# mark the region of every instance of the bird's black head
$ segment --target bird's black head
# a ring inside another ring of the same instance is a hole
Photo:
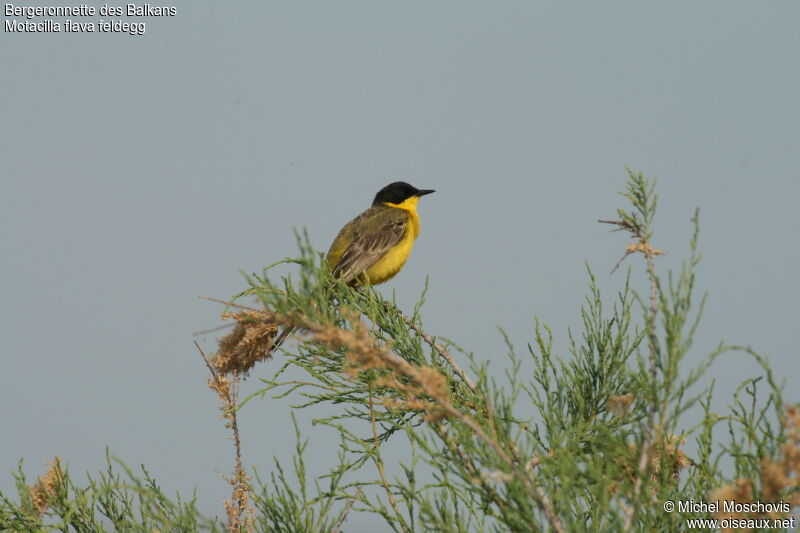
[[[372,205],[380,205],[385,203],[400,204],[410,198],[418,197],[435,192],[434,190],[420,190],[405,182],[398,181],[390,184],[381,189],[376,195]]]

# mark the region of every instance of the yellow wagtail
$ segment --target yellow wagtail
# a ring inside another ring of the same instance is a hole
[[[420,225],[416,207],[421,196],[435,192],[434,190],[419,190],[407,183],[398,181],[385,186],[376,195],[370,208],[360,214],[341,229],[331,246],[326,258],[329,267],[337,278],[351,285],[373,285],[385,282],[395,276],[403,267],[420,232]],[[296,328],[290,326],[283,329],[269,349],[270,352],[279,347]]]
[[[427,189],[421,190],[399,180],[386,186],[376,194],[371,207],[344,226],[340,231],[331,246],[327,256],[327,262],[336,277],[351,285],[373,285],[382,283],[394,277],[402,268],[408,258],[420,230],[419,218],[416,211],[418,201],[421,196],[435,192]]]

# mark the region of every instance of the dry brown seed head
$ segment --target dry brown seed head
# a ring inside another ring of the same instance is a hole
[[[28,487],[29,493],[32,501],[38,513],[42,516],[49,506],[49,502],[55,494],[58,487],[63,482],[60,463],[60,459],[57,455],[53,461],[46,462],[50,467],[45,475],[37,478],[37,483]]]
[[[620,416],[626,416],[628,413],[634,398],[632,394],[627,394],[625,395],[615,395],[610,397],[607,402],[606,408],[610,411]]]

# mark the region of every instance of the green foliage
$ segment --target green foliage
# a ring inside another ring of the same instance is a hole
[[[308,441],[302,439],[295,420],[297,444],[293,466],[298,488],[294,488],[292,481],[287,475],[281,462],[275,459],[275,469],[270,475],[270,484],[256,478],[261,489],[255,499],[255,506],[258,517],[257,529],[266,533],[312,533],[320,531],[331,531],[344,516],[344,510],[337,512],[334,507],[338,500],[338,490],[342,477],[340,473],[331,474],[325,489],[320,485],[319,481],[315,479],[315,496],[310,496],[304,456]]]
[[[424,332],[421,313],[425,291],[408,317],[390,300],[371,288],[354,289],[335,280],[304,234],[298,236],[297,274],[273,280],[268,267],[259,275],[246,276],[249,287],[229,306],[235,309],[243,298],[254,298],[286,327],[296,327],[301,343],[295,350],[285,350],[261,369],[272,373],[240,406],[291,396],[296,414],[321,403],[335,407],[334,414],[313,422],[333,429],[339,436],[339,459],[324,476],[309,482],[304,455],[308,442],[297,429],[297,449],[291,468],[277,460],[267,479],[256,478],[253,528],[265,532],[347,531],[348,518],[357,513],[374,513],[394,532],[551,531],[580,532],[685,530],[688,518],[715,518],[711,512],[664,512],[665,500],[712,501],[714,495],[748,485],[750,499],[774,502],[797,498],[797,467],[786,456],[800,444],[792,439],[781,389],[766,360],[752,349],[721,344],[693,369],[685,368],[707,296],[696,297],[699,215],[694,213],[689,255],[677,273],[660,274],[656,268],[659,251],[651,245],[656,203],[655,182],[630,171],[623,195],[631,204],[609,223],[635,240],[623,256],[642,254],[642,269],[629,267],[614,298],[604,298],[588,265],[588,294],[580,311],[582,331],[568,333],[568,354],[556,354],[553,330],[537,319],[526,353],[520,355],[508,340],[505,380],[489,373],[487,360],[464,351],[448,339],[433,337]],[[31,531],[42,529],[85,531],[220,531],[220,523],[200,517],[193,502],[170,501],[145,471],[141,481],[125,466],[126,479],[109,470],[80,489],[67,477],[42,516],[36,511],[20,467],[18,501],[2,496],[0,529]],[[724,416],[713,410],[715,383],[707,377],[712,363],[731,352],[748,355],[764,373],[741,384]],[[396,476],[387,476],[383,449],[390,443],[407,451]],[[764,465],[783,470],[787,480],[782,486]],[[452,354],[470,365],[461,369]],[[289,378],[300,370],[304,379]]]
[[[43,486],[41,481],[29,482],[24,474],[21,461],[15,476],[19,500],[15,501],[0,493],[0,531],[26,532],[41,531],[85,532],[92,533],[120,531],[150,533],[154,531],[168,532],[223,531],[214,521],[204,518],[195,507],[195,498],[185,502],[178,496],[174,500],[164,494],[148,471],[143,466],[141,476],[134,472],[120,460],[108,454],[106,470],[88,478],[85,485],[76,484],[67,469],[57,461],[52,466],[48,477],[52,482],[41,496],[41,502],[46,502],[47,509],[41,515],[31,487]]]

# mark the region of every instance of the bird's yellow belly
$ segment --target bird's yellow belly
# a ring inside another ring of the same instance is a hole
[[[382,283],[392,278],[401,270],[408,258],[412,250],[416,235],[415,228],[410,228],[403,240],[388,252],[376,263],[365,272],[369,283],[373,285]]]

